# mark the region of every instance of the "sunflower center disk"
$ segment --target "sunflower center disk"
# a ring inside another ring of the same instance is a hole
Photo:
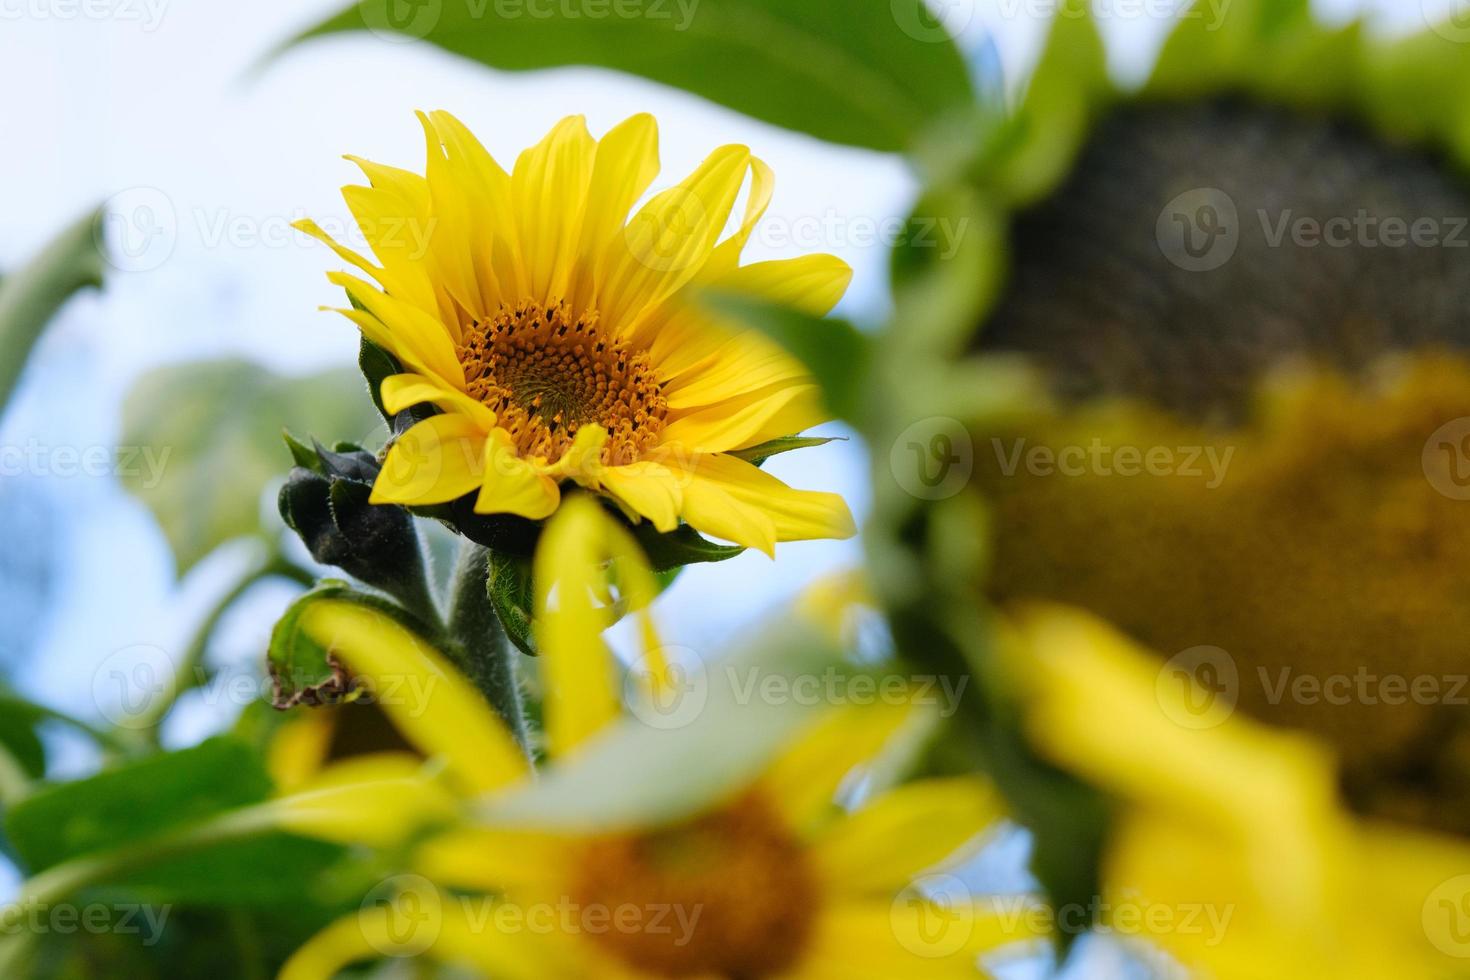
[[[525,301],[513,308],[504,307],[493,317],[470,322],[456,353],[465,371],[468,393],[496,412],[499,427],[509,432],[520,456],[555,461],[563,456],[583,424],[601,425],[610,434],[601,459],[607,465],[624,465],[635,461],[657,442],[667,414],[667,401],[646,352],[632,350],[624,341],[609,336],[599,325],[595,311],[573,317],[565,304],[546,305]]]
[[[990,432],[975,446],[978,481],[994,508],[997,538],[988,589],[998,599],[1047,598],[1089,608],[1186,670],[1235,708],[1277,725],[1312,731],[1338,750],[1347,797],[1361,811],[1470,835],[1470,720],[1464,639],[1470,632],[1470,422],[1470,272],[1461,247],[1470,196],[1433,158],[1381,144],[1349,127],[1254,106],[1215,105],[1127,110],[1107,122],[1054,198],[1018,216],[1012,240],[1016,271],[1008,294],[975,343],[983,351],[1025,353],[1048,370],[1063,407]],[[1347,238],[1309,234],[1313,227],[1347,228]],[[1389,239],[1390,221],[1422,234]],[[1195,248],[1167,252],[1172,237]]]
[[[766,803],[752,796],[723,809],[682,825],[650,833],[600,838],[586,847],[572,894],[585,909],[605,909],[612,927],[587,934],[588,939],[637,970],[659,977],[725,977],[749,980],[781,974],[798,963],[810,937],[819,896],[814,874],[799,844]]]

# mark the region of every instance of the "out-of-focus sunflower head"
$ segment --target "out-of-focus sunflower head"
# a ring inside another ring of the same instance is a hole
[[[1309,739],[1326,750],[1342,803],[1355,817],[1446,840],[1470,837],[1470,699],[1465,639],[1470,633],[1470,187],[1470,47],[1445,28],[1404,39],[1372,38],[1360,23],[1326,29],[1296,0],[1248,0],[1232,5],[1200,4],[1185,13],[1144,87],[1126,93],[1108,80],[1097,31],[1078,3],[1064,11],[1016,112],[998,123],[958,190],[934,197],[972,220],[970,293],[925,306],[919,286],[963,278],[952,272],[900,278],[899,316],[968,311],[948,333],[928,322],[929,357],[968,356],[960,369],[926,368],[945,397],[907,403],[891,463],[899,494],[931,500],[929,536],[915,535],[903,504],[879,508],[933,566],[961,552],[985,556],[956,600],[994,602],[1002,619],[1021,609],[1079,607],[1153,653],[1162,686],[1178,676],[1215,714]],[[978,512],[968,529],[985,543],[966,552],[953,545],[954,514]],[[1192,718],[1170,728],[1183,742],[1154,749],[1187,757]],[[1028,378],[1000,395],[972,390],[990,380]],[[1218,965],[1226,976],[1287,974]],[[1094,783],[1127,799],[1128,791],[1100,777]],[[1064,672],[1067,649],[1049,651]]]
[[[764,337],[712,312],[696,299],[702,290],[738,294],[821,316],[841,298],[852,272],[829,254],[741,265],[741,253],[773,197],[774,173],[742,145],[716,149],[687,179],[638,205],[658,172],[657,128],[651,116],[636,115],[594,140],[581,117],[568,117],[505,171],[459,120],[440,110],[421,116],[429,157],[424,175],[357,159],[369,185],[344,187],[344,196],[373,257],[345,249],[310,219],[296,226],[328,244],[360,273],[328,276],[347,291],[352,307],[342,310],[364,333],[362,368],[396,436],[373,483],[372,502],[433,510],[484,544],[528,550],[537,523],[555,511],[566,487],[579,486],[602,495],[632,521],[665,533],[695,530],[771,554],[777,541],[850,535],[852,516],[836,495],[792,489],[757,468],[773,442],[827,420],[817,389],[801,365]],[[721,239],[743,189],[746,201],[736,232]]]

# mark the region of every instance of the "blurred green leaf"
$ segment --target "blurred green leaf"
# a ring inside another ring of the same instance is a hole
[[[261,522],[263,489],[275,478],[285,476],[286,460],[280,450],[282,427],[333,441],[345,437],[360,441],[381,426],[370,399],[363,397],[362,380],[354,370],[339,369],[301,377],[283,377],[245,360],[229,359],[169,366],[151,372],[138,381],[125,402],[122,443],[134,457],[119,462],[124,487],[150,507],[170,543],[181,576],[222,542],[257,532]]]
[[[45,787],[14,806],[6,816],[7,836],[33,874],[73,857],[146,839],[234,808],[265,800],[273,786],[257,754],[240,741],[222,736],[181,751],[148,757],[82,780]]]
[[[58,236],[27,264],[0,279],[0,410],[4,407],[22,371],[30,351],[55,313],[73,293],[85,286],[102,286],[104,258],[95,233],[99,214],[89,214]]]
[[[751,116],[833,142],[895,152],[906,151],[935,119],[972,104],[973,94],[964,57],[921,0],[839,3],[828,0],[608,0],[601,16],[548,3],[533,9],[534,0],[484,0],[407,6],[396,0],[360,0],[286,44],[286,48],[313,37],[353,31],[422,38],[447,50],[495,68],[516,71],[575,65],[609,67],[684,89]]]
[[[340,860],[344,852],[340,846],[277,832],[251,838],[221,842],[208,848],[161,860],[130,874],[120,876],[112,883],[162,903],[185,903],[195,906],[214,906],[230,908],[269,907],[285,904],[302,908],[309,898],[309,889],[314,879]]]

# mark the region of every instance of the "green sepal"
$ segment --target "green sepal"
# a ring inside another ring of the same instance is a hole
[[[721,562],[740,555],[746,549],[736,545],[722,545],[709,541],[687,524],[682,524],[672,532],[661,533],[647,521],[631,526],[631,532],[643,550],[654,572],[663,572],[691,564]]]
[[[366,382],[370,396],[374,404],[386,422],[391,426],[394,420],[385,407],[381,395],[381,386],[384,379],[400,372],[400,367],[394,357],[386,350],[363,336],[360,341],[358,360],[358,366]]]
[[[795,450],[818,447],[834,441],[846,441],[841,437],[786,436],[773,439],[745,449],[730,451],[726,454],[746,461],[759,466],[771,457]]]
[[[489,570],[487,580],[487,594],[507,637],[518,650],[529,656],[536,656],[533,631],[534,589],[531,561],[527,558],[491,551],[489,555]]]
[[[355,701],[361,696],[343,665],[324,647],[301,628],[301,618],[314,604],[324,601],[350,602],[389,616],[414,633],[425,637],[430,632],[422,623],[395,603],[360,591],[342,580],[326,579],[292,603],[273,628],[268,651],[268,666],[273,684],[272,705],[282,710],[301,704],[314,705]]]

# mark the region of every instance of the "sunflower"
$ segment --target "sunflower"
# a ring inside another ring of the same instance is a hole
[[[471,498],[474,512],[543,519],[555,511],[568,481],[610,497],[631,518],[670,532],[682,521],[714,536],[771,553],[777,541],[850,536],[855,529],[844,501],[832,494],[793,490],[740,456],[741,452],[827,421],[816,386],[800,365],[769,340],[709,311],[695,301],[700,290],[735,293],[823,315],[840,299],[852,275],[846,264],[828,254],[740,265],[740,255],[772,199],[774,174],[744,146],[721,146],[681,183],[655,195],[628,217],[658,172],[657,125],[648,115],[633,116],[595,141],[580,116],[565,118],[506,172],[454,116],[440,111],[420,115],[428,146],[425,176],[355,158],[369,185],[344,187],[344,196],[378,264],[336,243],[312,220],[296,224],[375,281],[344,272],[328,275],[353,302],[343,313],[402,369],[382,379],[377,396],[391,416],[412,409],[418,421],[394,440],[373,489],[372,502],[424,506]],[[748,176],[747,204],[736,232],[719,240]]]
[[[1422,906],[1438,883],[1460,875],[1470,824],[1470,714],[1465,711],[1463,637],[1470,589],[1466,446],[1470,446],[1470,276],[1467,271],[1470,51],[1445,28],[1397,40],[1371,37],[1358,22],[1330,29],[1316,23],[1305,0],[1248,0],[1187,10],[1143,86],[1127,92],[1110,81],[1100,37],[1083,3],[1064,10],[1015,112],[995,125],[961,185],[930,197],[974,222],[968,267],[928,273],[952,285],[942,324],[923,306],[925,348],[904,355],[901,330],[890,337],[888,400],[906,399],[893,422],[895,485],[880,489],[879,515],[891,541],[924,550],[928,586],[977,619],[1034,608],[1090,612],[1127,638],[1078,627],[1048,632],[1041,679],[1010,679],[1075,739],[1064,750],[1034,722],[1026,739],[1103,797],[1125,803],[1119,823],[1099,828],[1050,823],[1041,846],[1098,854],[1110,887],[1219,886],[1216,905],[1290,911],[1229,930],[1215,956],[1190,958],[1228,977],[1302,976],[1392,931],[1359,975],[1438,975],[1423,963]],[[1224,734],[1198,735],[1188,722],[1153,724],[1102,667],[1059,680],[1090,646],[1123,647],[1155,657],[1148,680],[1184,678],[1231,709]],[[912,477],[898,469],[905,426],[963,417],[967,442],[918,442],[921,464],[964,465],[953,496],[919,508]],[[902,622],[935,622],[933,591],[890,592]],[[1077,718],[1062,724],[1062,695],[1031,688],[1066,683]],[[956,634],[954,647],[983,662],[985,641]],[[1405,877],[1392,879],[1382,860],[1403,856]],[[910,378],[923,373],[932,396],[915,396]],[[1334,941],[1342,945],[1311,968],[1301,965]],[[1286,935],[1314,928],[1293,951]]]
[[[536,557],[549,771],[538,787],[507,733],[441,656],[380,612],[327,599],[303,623],[369,690],[393,676],[438,699],[432,704],[383,702],[408,742],[445,767],[443,774],[408,755],[361,756],[329,767],[275,805],[280,825],[296,833],[381,846],[417,840],[398,890],[320,933],[296,954],[282,972],[286,980],[326,977],[356,960],[409,955],[470,966],[496,977],[687,977],[974,976],[981,953],[1043,938],[1050,923],[1043,908],[1024,898],[973,899],[967,893],[930,895],[921,876],[964,851],[1001,818],[993,790],[974,777],[921,780],[875,793],[854,808],[839,806],[856,776],[877,777],[886,748],[924,724],[922,713],[907,702],[830,709],[794,728],[762,734],[766,748],[740,779],[672,808],[663,818],[582,819],[566,808],[593,808],[613,765],[622,799],[669,799],[676,772],[647,753],[648,726],[620,716],[608,651],[599,637],[612,613],[596,599],[607,583],[606,558],[624,561],[616,574],[636,608],[645,608],[640,580],[652,584],[627,534],[586,499],[570,502],[550,524]],[[661,732],[661,745],[682,748],[681,767],[720,769],[730,738],[692,747],[688,731]],[[652,685],[665,673],[655,646],[643,654]]]

